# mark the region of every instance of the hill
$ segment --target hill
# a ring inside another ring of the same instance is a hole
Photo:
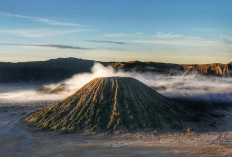
[[[166,63],[148,62],[132,61],[128,61],[130,62],[118,62],[110,63],[109,65],[113,67],[116,70],[130,71],[145,72],[153,72],[163,74],[167,74],[169,73],[171,69],[175,69],[180,67],[180,65],[176,64]]]
[[[228,64],[213,63],[211,64],[207,64],[189,65],[183,65],[180,67],[176,69],[171,70],[169,76],[176,75],[184,75],[182,76],[191,75],[196,75],[213,76],[226,77],[230,77],[230,76],[232,72],[232,65]]]
[[[181,108],[173,102],[155,91],[141,82],[135,79],[127,77],[106,77],[104,78],[97,78],[91,81],[76,92],[64,100],[50,107],[35,112],[26,117],[25,122],[30,126],[43,129],[54,130],[66,133],[69,133],[81,131],[93,132],[94,131],[113,132],[117,130],[124,130],[128,131],[145,129],[149,128],[150,129],[180,129],[185,118],[184,113],[185,115],[184,109]]]
[[[85,60],[74,58],[59,58],[57,59],[52,59],[47,61],[25,62],[14,63],[0,62],[0,82],[6,83],[13,82],[54,82],[63,80],[70,77],[75,74],[77,73],[86,72],[90,72],[92,65],[93,67],[94,61],[89,60]]]
[[[91,60],[87,60],[75,58],[59,58],[57,59],[53,59],[45,61],[25,62],[14,63],[4,62],[0,62],[0,83],[21,82],[57,82],[71,77],[75,74],[86,72],[90,72],[92,67],[96,61]],[[124,62],[120,63],[110,62],[99,62],[105,66],[112,66],[116,70],[132,71],[145,72],[157,72],[164,73],[168,74],[171,68],[175,68],[179,65],[162,63],[148,62],[141,62],[137,61],[135,62]],[[117,66],[118,64],[122,65],[121,67]]]

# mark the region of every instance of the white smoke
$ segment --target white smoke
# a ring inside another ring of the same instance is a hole
[[[232,78],[210,77],[199,76],[195,75],[187,76],[174,76],[168,77],[167,75],[163,75],[155,73],[147,73],[131,72],[115,71],[111,66],[105,67],[99,63],[95,63],[90,73],[85,73],[74,75],[73,77],[60,83],[66,84],[67,88],[68,88],[73,92],[79,89],[84,85],[93,79],[99,77],[110,77],[115,76],[128,77],[132,77],[136,79],[153,88],[162,94],[169,97],[180,97],[200,99],[204,100],[225,101],[232,101]],[[53,88],[58,86],[58,84],[54,84],[48,86]]]
[[[81,88],[83,85],[87,84],[87,83],[95,78],[99,77],[103,77],[120,76],[128,76],[128,73],[122,72],[121,71],[117,72],[111,67],[106,67],[99,63],[95,63],[93,67],[92,68],[90,73],[82,73],[74,75],[72,78],[62,81],[61,83],[67,85],[69,89],[73,90],[77,90]],[[52,84],[44,87],[50,88],[54,88],[57,87],[60,83],[57,84]]]
[[[83,73],[77,74],[70,78],[59,83],[55,84],[50,84],[43,87],[45,88],[54,89],[62,84],[64,85],[67,90],[60,92],[51,94],[47,93],[41,93],[34,90],[35,89],[20,90],[0,93],[0,102],[8,101],[15,102],[19,102],[40,101],[59,100],[63,99],[79,89],[93,79],[99,77],[110,77],[115,76],[128,77],[132,77],[153,88],[162,94],[168,97],[176,98],[177,97],[194,99],[201,100],[224,101],[232,102],[232,78],[209,77],[191,76],[173,76],[169,77],[166,75],[164,75],[153,73],[125,72],[121,71],[116,71],[111,67],[106,67],[96,62],[92,68],[91,72],[87,73]]]

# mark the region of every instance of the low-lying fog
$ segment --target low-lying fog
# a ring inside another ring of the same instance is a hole
[[[44,85],[36,84],[0,84],[0,102],[12,103],[19,102],[44,101],[55,100],[60,100],[68,96],[96,77],[108,77],[113,76],[132,77],[137,79],[149,86],[153,88],[162,94],[168,97],[175,98],[179,97],[186,98],[201,100],[224,101],[228,102],[232,102],[232,78],[211,77],[197,76],[174,76],[168,77],[167,75],[163,75],[152,73],[125,72],[119,71],[116,72],[112,67],[105,67],[99,63],[97,63],[92,67],[92,71],[89,73],[85,73],[77,74],[70,78],[59,83],[53,84]],[[41,88],[45,88],[54,89],[60,85],[61,83],[67,89],[64,91],[50,94],[45,92],[38,92],[37,89]]]

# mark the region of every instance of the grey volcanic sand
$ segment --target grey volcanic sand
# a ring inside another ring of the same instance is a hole
[[[113,135],[81,135],[75,134],[65,135],[57,134],[50,132],[30,132],[28,131],[20,125],[19,120],[21,119],[31,112],[52,103],[50,102],[37,102],[37,103],[19,104],[0,104],[0,157],[45,157],[49,156],[62,157],[71,157],[75,156],[82,157],[87,157],[91,156],[100,157],[123,156],[130,157],[142,157],[159,156],[163,157],[174,156],[188,156],[192,157],[197,156],[223,156],[231,154],[231,146],[232,132],[208,132],[199,134],[195,133],[188,133],[190,134],[182,133],[156,134],[158,135],[141,133],[133,134]],[[231,121],[231,118],[226,120]]]

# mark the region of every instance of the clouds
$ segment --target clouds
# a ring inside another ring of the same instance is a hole
[[[13,17],[19,18],[32,19],[36,17],[34,17],[26,16],[17,14],[13,14],[4,12],[0,12],[0,16]]]
[[[39,44],[1,44],[0,45],[10,45],[7,47],[0,46],[6,49],[2,53],[7,52],[7,49],[11,51],[18,52],[19,47],[27,48],[27,52],[31,51],[38,52],[37,54],[43,53],[39,51],[45,48],[45,51],[56,51],[52,49],[59,49],[60,54],[55,54],[58,56],[65,54],[66,49],[75,50],[84,50],[88,49],[90,51],[85,51],[82,55],[86,58],[92,57],[94,52],[99,52],[95,56],[98,60],[102,60],[107,57],[114,56],[111,60],[118,60],[118,58],[125,60],[125,58],[129,60],[135,55],[143,57],[145,52],[148,56],[144,58],[151,60],[156,59],[155,54],[152,59],[150,56],[152,53],[160,55],[160,52],[172,52],[175,56],[179,55],[179,51],[185,51],[186,56],[195,51],[216,51],[216,45],[217,47],[217,51],[225,52],[232,43],[231,36],[216,36],[213,38],[207,34],[202,34],[198,32],[191,32],[184,30],[172,29],[155,27],[150,26],[150,28],[146,27],[139,27],[139,29],[125,26],[123,30],[117,27],[104,25],[103,28],[94,30],[87,27],[76,22],[75,16],[66,18],[71,20],[68,22],[57,20],[58,18],[53,19],[41,17],[27,16],[19,14],[3,13],[0,12],[0,20],[4,22],[0,27],[0,35],[2,38],[2,42],[11,43],[9,42],[20,43],[30,43],[34,42]],[[71,44],[77,42],[82,45],[76,46]],[[97,26],[92,20],[91,23],[95,26]],[[105,26],[112,27],[109,29],[105,27]],[[41,44],[39,43],[49,43],[47,44]],[[9,46],[16,46],[12,48]],[[198,45],[201,48],[197,48]],[[106,31],[111,30],[113,31]],[[78,33],[83,32],[85,33]]]
[[[145,34],[146,33],[141,32],[137,32],[133,34],[121,33],[104,34],[103,36],[113,38],[126,37],[130,37],[141,36]]]
[[[93,31],[95,30],[85,29],[74,29],[70,30],[52,29],[2,29],[1,31],[0,29],[0,34],[5,34],[17,36],[23,37],[34,38],[48,37],[52,36],[56,36],[70,34],[80,32],[84,32]]]
[[[140,32],[136,32],[136,35],[142,35],[146,33]]]
[[[114,44],[123,45],[128,44],[125,42],[121,41],[117,41],[103,40],[86,40],[89,42],[102,43]]]
[[[162,32],[157,32],[156,35],[152,36],[158,38],[174,38],[172,39],[178,38],[182,38],[186,40],[198,40],[202,38],[198,36],[185,35],[181,34],[164,33]]]
[[[191,46],[211,46],[220,45],[220,43],[213,41],[206,41],[208,40],[202,41],[195,41],[179,40],[131,40],[127,42],[135,43],[150,44],[155,44],[170,45],[176,45]]]
[[[53,20],[42,18],[38,18],[34,20],[42,23],[50,24],[51,25],[62,26],[66,26],[81,27],[87,27],[79,24],[73,23],[61,22]]]
[[[221,35],[220,37],[224,42],[228,44],[232,44],[232,36],[225,35]]]
[[[53,20],[46,18],[37,17],[21,15],[19,14],[15,14],[3,12],[0,12],[0,17],[18,18],[41,23],[49,25],[60,26],[65,26],[68,28],[58,28],[54,29],[44,27],[28,29],[21,29],[23,28],[15,29],[0,29],[0,34],[6,34],[16,36],[31,38],[36,38],[47,37],[63,35],[75,33],[80,32],[84,32],[97,31],[92,29],[87,29],[86,26],[81,25],[77,23],[64,22]],[[72,27],[72,29],[69,28]]]
[[[52,20],[47,18],[43,18],[30,16],[26,16],[17,14],[8,13],[4,12],[0,12],[0,16],[10,17],[21,18],[30,20],[38,22],[47,24],[51,25],[60,26],[65,26],[80,27],[87,27],[82,25],[81,24],[75,23],[64,22]]]
[[[130,37],[136,39],[137,37],[137,39],[142,37],[145,38],[158,38],[163,39],[167,38],[174,39],[191,40],[198,40],[202,38],[198,36],[185,35],[181,34],[175,34],[169,33],[157,32],[155,35],[147,33],[146,34],[142,32],[137,32],[135,33],[128,34],[124,33],[118,33],[110,34],[106,34],[102,35],[105,37],[114,38]]]
[[[105,37],[110,37],[114,38],[121,37],[126,37],[131,35],[127,34],[121,33],[118,33],[114,34],[104,34]]]
[[[157,32],[157,34],[153,37],[164,38],[176,38],[183,37],[183,35],[181,34],[165,34],[161,32]]]
[[[69,49],[80,50],[84,50],[88,48],[84,48],[76,46],[64,45],[58,45],[52,44],[50,45],[35,45],[33,46],[47,47],[55,48],[62,49]]]
[[[160,45],[164,45],[183,46],[216,46],[223,45],[223,43],[215,42],[217,41],[203,40],[171,40],[130,40],[114,41],[110,41],[92,40],[86,40],[89,42],[103,43],[112,44],[124,45],[133,44],[151,44]]]
[[[85,50],[89,48],[84,48],[76,46],[66,45],[49,44],[24,44],[8,43],[0,43],[0,45],[11,46],[25,46],[40,47],[54,48],[61,49],[65,49],[80,50]]]
[[[121,44],[128,43],[132,44],[130,43],[136,44],[134,43],[141,44],[147,44],[164,45],[183,46],[222,46],[226,45],[219,41],[213,40],[202,39],[201,37],[197,36],[188,35],[180,34],[165,33],[161,32],[157,32],[156,35],[154,35],[146,33],[137,32],[133,34],[125,34],[121,33],[113,34],[105,34],[104,36],[113,38],[120,37],[127,37],[129,36],[134,39],[130,40],[121,39],[121,41],[114,42],[112,41],[98,41],[99,42],[110,43]],[[227,37],[223,37],[228,40],[226,41],[229,42],[230,40],[231,39]],[[96,42],[98,42],[97,41],[93,41]]]

